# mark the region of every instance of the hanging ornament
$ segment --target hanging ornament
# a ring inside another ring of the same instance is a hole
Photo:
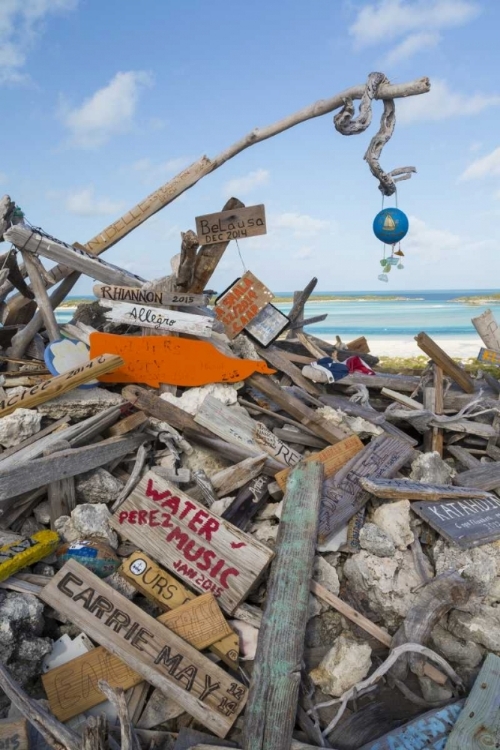
[[[388,282],[388,278],[385,274],[381,274],[379,275],[378,276],[378,280],[385,282]]]
[[[376,237],[385,244],[394,245],[402,240],[406,236],[409,226],[408,218],[402,211],[397,208],[384,208],[376,216],[373,223],[373,230]]]

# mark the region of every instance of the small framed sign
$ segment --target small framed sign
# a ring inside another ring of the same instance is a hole
[[[244,328],[245,332],[260,345],[265,348],[271,344],[289,325],[291,320],[272,304],[267,304]]]

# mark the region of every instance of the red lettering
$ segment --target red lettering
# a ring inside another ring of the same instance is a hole
[[[137,522],[137,511],[135,510],[133,510],[129,512],[129,516],[128,521],[130,524],[136,524]]]
[[[152,498],[156,502],[158,502],[166,497],[170,496],[171,494],[169,490],[165,491],[166,492],[161,493],[154,489],[153,480],[149,478],[146,491],[146,496]]]
[[[195,544],[194,540],[190,540],[184,547],[183,552],[184,557],[188,560],[193,562],[197,560],[202,554],[205,548],[199,547],[195,553],[191,552]]]
[[[179,509],[180,499],[178,496],[170,496],[170,498],[162,502],[162,508],[168,507],[172,512],[175,516],[177,514]]]
[[[155,509],[156,510],[149,511],[149,526],[152,527],[160,526],[160,524],[156,519],[156,515],[157,515],[159,511]]]
[[[196,507],[193,503],[189,501],[185,501],[185,505],[184,509],[179,516],[180,519],[182,519],[192,510],[196,508]]]
[[[119,516],[119,523],[122,524],[124,523],[128,516],[128,512],[126,511],[120,511]]]
[[[170,542],[178,540],[177,547],[180,550],[188,540],[188,535],[182,531],[177,525],[170,533],[166,538],[166,542]]]
[[[189,521],[188,528],[198,533],[200,533],[196,526],[197,523],[201,523],[208,518],[208,514],[203,510],[198,510],[194,517]]]
[[[225,560],[219,560],[215,565],[210,572],[210,574],[214,579],[220,571],[221,571],[225,564]]]
[[[161,525],[163,528],[168,528],[172,526],[171,519],[171,515],[167,513],[163,513],[162,516],[162,520],[163,518]]]
[[[212,563],[216,556],[216,553],[210,550],[204,550],[203,555],[203,562],[197,562],[197,566],[200,570],[205,571],[209,569]]]
[[[231,575],[236,576],[240,575],[240,573],[237,569],[233,568],[227,568],[220,576],[220,581],[222,586],[227,589],[229,587],[227,582],[227,578]]]
[[[144,510],[139,510],[138,515],[138,521],[139,525],[144,525],[148,524],[148,511]]]
[[[220,526],[219,522],[214,518],[208,518],[208,519],[202,528],[198,532],[199,535],[204,535],[207,541],[211,542],[212,536],[212,532],[216,532]]]

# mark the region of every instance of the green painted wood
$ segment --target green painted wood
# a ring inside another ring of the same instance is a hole
[[[276,556],[270,574],[267,598],[260,631],[248,702],[245,714],[244,750],[289,750],[295,721],[309,597],[310,580],[312,576],[323,475],[323,465],[318,462],[302,462],[289,474],[276,546]]]
[[[457,720],[445,746],[445,750],[488,750],[500,747],[500,657],[490,653],[484,663],[460,715]]]

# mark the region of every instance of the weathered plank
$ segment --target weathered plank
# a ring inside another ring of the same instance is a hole
[[[500,538],[500,499],[491,495],[484,499],[465,499],[453,501],[427,502],[415,502],[411,504],[411,508],[443,537],[449,541],[456,544],[462,548],[468,548],[494,541]]]
[[[413,449],[410,444],[398,438],[380,435],[369,444],[332,477],[324,482],[319,527],[319,539],[322,544],[334,533],[343,527],[349,520],[369,500],[369,494],[360,484],[361,477],[371,477],[376,478],[394,476],[413,454]]]
[[[486,658],[472,689],[446,743],[445,750],[481,750],[498,747],[500,743],[500,659],[497,655],[490,653]]]
[[[276,558],[271,570],[264,613],[258,641],[247,708],[245,714],[244,736],[246,750],[285,750],[290,747],[296,714],[309,598],[310,579],[312,575],[317,533],[318,512],[321,496],[323,468],[319,462],[301,463],[288,478],[276,548]]]
[[[231,678],[222,670],[174,633],[155,620],[76,562],[70,560],[51,580],[40,594],[42,599],[64,615],[145,679],[182,705],[191,715],[220,737],[225,737],[245,703],[246,688]]]
[[[195,217],[196,229],[200,246],[260,235],[266,234],[266,227],[265,208],[263,204],[242,208],[236,208],[229,210]]]
[[[109,437],[116,437],[121,436],[133,430],[143,426],[148,421],[148,417],[142,411],[138,411],[127,416],[109,428],[108,433]]]
[[[290,467],[294,466],[302,460],[302,454],[283,442],[278,436],[268,430],[266,426],[260,422],[255,422],[253,434],[255,440],[258,446],[272,457]]]
[[[30,537],[17,542],[13,542],[0,546],[0,582],[5,580],[20,570],[33,564],[52,554],[56,549],[60,542],[59,535],[53,531],[44,530],[36,532]]]
[[[333,446],[329,446],[321,451],[311,455],[304,459],[305,462],[312,461],[318,461],[323,464],[324,476],[325,480],[332,476],[350,460],[360,452],[364,446],[358,436],[354,435],[341,441]],[[274,476],[282,491],[285,491],[288,477],[290,473],[291,469],[285,469]]]
[[[492,349],[481,348],[477,357],[477,361],[487,364],[491,364],[500,366],[500,352]]]
[[[359,479],[362,487],[376,497],[392,500],[406,499],[411,500],[426,500],[433,501],[442,499],[471,498],[490,499],[490,495],[486,491],[471,489],[463,489],[458,486],[429,484],[407,479],[376,479],[369,477]]]
[[[272,292],[256,277],[250,271],[246,271],[231,287],[218,297],[215,304],[215,314],[217,318],[224,326],[225,332],[230,340],[234,339],[253,318],[263,309],[274,296]]]
[[[456,363],[424,332],[420,332],[415,338],[418,346],[438,366],[467,393],[473,393],[475,389],[474,382],[468,374]]]
[[[76,506],[76,498],[75,481],[73,476],[65,476],[61,479],[49,483],[47,490],[48,499],[50,506],[50,512],[51,528],[55,529],[55,522],[62,516],[69,516]],[[49,456],[55,453],[72,448],[68,441],[61,441],[55,444],[48,450],[44,452],[44,456]]]
[[[132,302],[146,305],[163,307],[174,306],[180,307],[185,306],[199,306],[203,307],[207,305],[209,300],[209,295],[180,292],[171,292],[157,291],[145,288],[129,287],[97,284],[93,286],[93,294],[100,299],[113,301],[128,302]]]
[[[476,468],[457,474],[453,479],[453,483],[458,486],[475,488],[488,491],[500,486],[500,462],[492,462],[488,464],[482,464]]]
[[[234,633],[226,621],[213,594],[208,593],[194,598],[190,601],[162,616],[161,622],[197,649],[201,650],[210,646],[225,637]]]
[[[92,255],[82,246],[66,245],[58,241],[47,238],[30,229],[19,226],[12,226],[5,235],[6,239],[20,249],[42,256],[80,272],[107,284],[140,287],[146,280],[127,271]]]
[[[345,388],[358,384],[366,385],[368,388],[379,389],[386,387],[396,391],[407,393],[413,393],[420,384],[420,378],[417,376],[390,374],[378,374],[373,376],[356,373],[345,377],[335,383],[335,387]]]
[[[485,345],[489,349],[495,350],[496,352],[500,352],[500,332],[499,327],[491,310],[487,309],[480,315],[471,319],[471,321]]]
[[[195,589],[202,592],[212,591],[225,611],[231,613],[245,597],[267,566],[273,556],[272,551],[227,522],[217,517],[177,488],[159,477],[153,472],[148,472],[110,521],[111,526],[123,536],[139,546]]]
[[[385,387],[381,389],[381,395],[385,396],[413,410],[424,410],[424,405],[416,400],[403,394],[399,393],[388,388]]]
[[[199,249],[196,255],[191,283],[189,290],[195,293],[200,293],[205,289],[231,241],[222,241],[211,245],[202,245]],[[223,205],[223,211],[245,208],[244,204],[236,198],[232,197]]]
[[[270,348],[258,350],[259,355],[269,363],[273,367],[289,376],[296,385],[302,388],[308,393],[317,397],[320,393],[319,389],[309,380],[303,376],[300,369],[286,358],[280,350],[276,347],[270,347]]]
[[[26,720],[22,719],[14,721],[8,719],[4,720],[0,720],[0,750],[29,750],[28,724]]]
[[[125,302],[113,302],[106,300],[100,300],[100,306],[106,308],[104,316],[108,321],[154,329],[166,333],[177,332],[189,334],[194,336],[211,337],[213,319],[209,317],[190,314],[185,312],[166,310],[160,308]]]
[[[223,513],[221,517],[243,530],[247,528],[251,519],[255,516],[266,503],[269,497],[269,478],[261,475],[251,481],[239,491],[233,501]]]

